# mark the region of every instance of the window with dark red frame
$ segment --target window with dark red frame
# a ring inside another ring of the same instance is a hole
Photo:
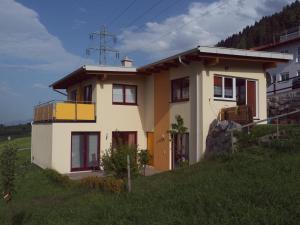
[[[100,133],[98,132],[72,132],[71,137],[71,171],[79,171],[97,169],[99,168],[99,161],[100,155],[99,157],[100,145]]]
[[[128,105],[137,105],[137,85],[113,84],[112,97],[112,102],[113,104]]]
[[[172,102],[188,101],[189,99],[189,78],[187,77],[183,78],[177,79],[171,81],[171,96]]]
[[[88,85],[84,87],[84,102],[92,102],[92,85]]]
[[[112,133],[112,145],[113,147],[117,147],[119,145],[137,145],[137,132],[135,131],[115,131],[113,132]]]

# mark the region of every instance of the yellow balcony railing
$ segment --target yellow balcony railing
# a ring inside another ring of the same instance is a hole
[[[63,121],[67,122],[78,121],[76,122],[85,121],[96,121],[95,108],[95,104],[93,103],[80,102],[62,101],[52,101],[36,106],[34,109],[34,122],[48,122]]]

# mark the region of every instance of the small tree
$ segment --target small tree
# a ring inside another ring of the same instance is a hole
[[[129,155],[130,159],[130,166],[131,174],[134,176],[138,174],[137,153],[137,147],[135,146],[128,145],[122,144],[118,144],[115,148],[111,146],[103,155],[102,157],[101,164],[104,168],[105,173],[106,172],[111,173],[117,177],[122,179],[126,178],[127,174],[127,155]]]
[[[144,170],[143,171],[144,177],[146,174],[146,165],[149,163],[150,159],[150,155],[148,154],[148,150],[140,150],[138,154],[138,159],[140,168]]]
[[[16,169],[17,155],[17,151],[16,147],[12,144],[7,144],[2,152],[0,156],[0,169],[1,181],[3,189],[3,196],[4,200],[8,203],[12,200],[12,196],[15,191],[15,177]]]
[[[184,126],[184,122],[183,118],[179,115],[176,115],[175,117],[176,123],[172,123],[171,126],[171,130],[168,131],[168,133],[170,133],[172,145],[172,149],[173,155],[175,154],[174,143],[175,139],[175,135],[182,135],[186,133],[187,131],[187,127]],[[173,162],[174,164],[174,160],[173,158]]]

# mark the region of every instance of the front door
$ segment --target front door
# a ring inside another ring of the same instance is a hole
[[[100,133],[98,132],[72,132],[71,149],[71,171],[82,171],[87,170],[98,169],[99,167],[99,162],[100,140]]]
[[[153,160],[154,156],[153,154],[154,148],[153,150],[154,146],[154,133],[152,132],[147,132],[147,149],[149,156],[150,160],[149,161],[149,165],[153,166]]]

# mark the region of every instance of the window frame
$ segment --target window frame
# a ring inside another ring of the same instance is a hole
[[[83,99],[84,103],[92,103],[93,99],[93,88],[92,84],[88,84],[90,85],[85,85],[84,88],[83,93],[84,91],[83,95]],[[88,88],[88,92],[86,91]]]
[[[222,97],[215,97],[215,95],[214,90],[213,91],[213,94],[214,100],[221,100],[232,101],[236,101],[236,78],[231,76],[227,76],[218,74],[214,74],[213,78],[218,77],[222,78]],[[225,79],[228,78],[232,79],[232,91],[233,93],[232,92],[233,97],[231,98],[225,97]],[[213,80],[213,90],[214,89],[214,80]]]
[[[88,141],[88,136],[91,135],[97,135],[97,164],[98,166],[100,162],[101,152],[100,145],[101,147],[101,132],[99,131],[71,131],[71,146],[70,165],[70,170],[71,172],[82,171],[87,171],[95,169],[93,168],[94,167],[88,165],[88,158],[87,160],[89,150]],[[73,135],[82,135],[84,143],[83,142],[84,165],[81,167],[73,167],[72,152],[73,154]],[[100,167],[96,168],[96,169],[100,169],[98,168]]]
[[[115,105],[138,105],[138,86],[136,85],[128,84],[124,84],[114,83],[112,86],[112,104]],[[134,103],[126,102],[126,87],[134,87],[135,89],[135,101]],[[114,86],[120,86],[122,87],[123,101],[121,102],[114,102],[114,95],[113,90],[114,92]]]
[[[189,101],[190,91],[190,81],[189,76],[185,76],[187,77],[183,77],[176,79],[172,79],[171,82],[171,101],[172,103],[181,102]],[[180,97],[179,99],[175,98],[174,93],[174,87],[176,83],[179,84],[180,90]],[[188,80],[188,96],[187,98],[183,98],[184,81],[187,80]]]
[[[135,141],[134,145],[137,146],[138,140],[137,141],[138,137],[138,132],[136,131],[112,131],[112,135],[111,144],[113,147],[117,147],[118,143],[113,143],[114,139],[114,136],[119,134],[122,135],[127,135],[127,136],[131,134],[133,134],[135,137]],[[124,144],[123,142],[122,144]]]
[[[289,72],[284,72],[280,73],[281,80],[278,82],[286,82],[290,80],[290,76]],[[282,78],[285,77],[285,79]]]

